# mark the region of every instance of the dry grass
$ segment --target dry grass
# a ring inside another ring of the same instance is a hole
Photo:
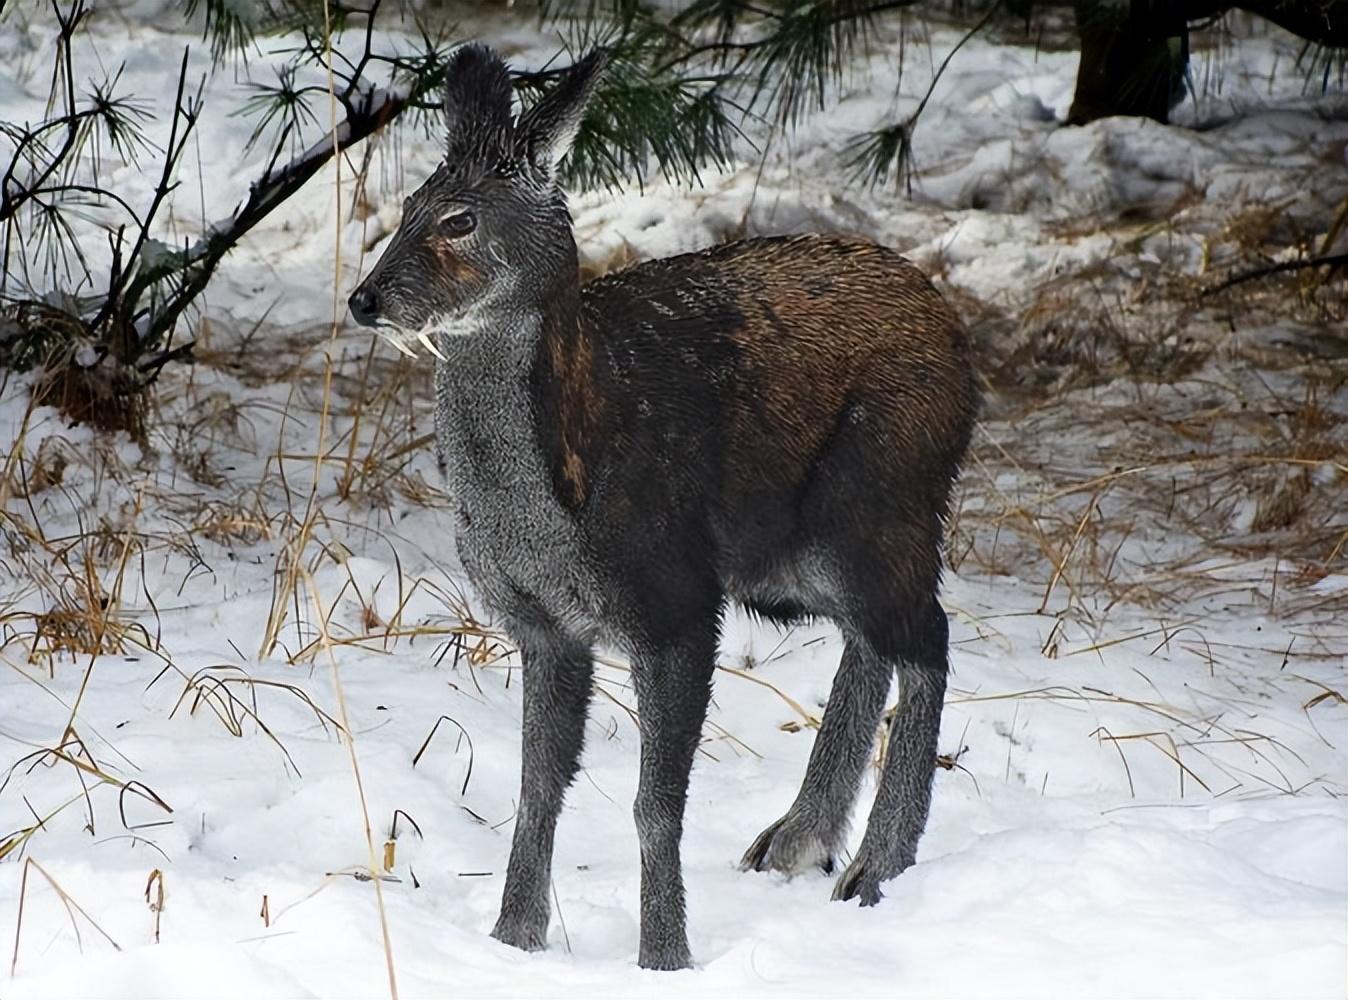
[[[1174,613],[1197,597],[1254,595],[1274,614],[1344,613],[1345,599],[1313,588],[1328,573],[1344,572],[1348,521],[1348,343],[1341,330],[1348,319],[1348,275],[1293,271],[1213,292],[1229,276],[1276,259],[1327,252],[1339,237],[1343,221],[1308,218],[1286,202],[1229,207],[1207,203],[1190,191],[1149,222],[1128,217],[1044,226],[1044,232],[1066,243],[1104,233],[1114,249],[1025,287],[1013,301],[987,305],[956,288],[952,297],[978,339],[989,398],[964,479],[951,547],[952,563],[966,571],[1017,575],[1041,587],[1041,612],[1069,613],[1099,625],[1119,603]]]
[[[1275,560],[1280,594],[1266,596],[1269,608],[1292,614],[1316,603],[1326,611],[1345,608],[1344,599],[1307,591],[1329,572],[1344,572],[1348,510],[1342,503],[1348,470],[1348,410],[1343,401],[1344,374],[1317,370],[1271,380],[1258,371],[1208,372],[1173,383],[1136,382],[1015,405],[1000,399],[982,426],[964,482],[951,551],[956,567],[1034,579],[1043,587],[1042,611],[1062,606],[1104,614],[1117,601],[1175,612],[1198,595],[1225,588],[1268,592],[1273,580],[1258,564]],[[1255,575],[1242,580],[1242,566]]]

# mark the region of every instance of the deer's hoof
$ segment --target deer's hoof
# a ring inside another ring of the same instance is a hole
[[[898,850],[889,857],[876,857],[863,842],[861,849],[836,883],[832,897],[836,901],[859,899],[861,906],[875,906],[884,897],[879,887],[882,883],[899,875],[914,863],[915,858],[913,850]]]
[[[880,889],[880,879],[874,876],[867,868],[862,859],[859,858],[851,863],[836,883],[832,896],[833,901],[845,901],[858,898],[862,906],[875,906],[884,897]]]
[[[799,815],[789,812],[786,816],[771,825],[758,836],[741,859],[740,869],[744,871],[779,871],[789,875],[798,874],[816,867],[829,875],[834,869],[834,856],[815,825],[802,820]]]

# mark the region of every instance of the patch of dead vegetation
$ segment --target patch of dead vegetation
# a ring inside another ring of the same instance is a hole
[[[952,561],[992,574],[1015,575],[1042,589],[1041,610],[1069,609],[1099,620],[1120,602],[1177,615],[1204,599],[1251,600],[1275,614],[1348,614],[1348,593],[1325,592],[1315,584],[1332,573],[1348,573],[1348,392],[1348,367],[1303,366],[1274,372],[1214,361],[1173,382],[1128,378],[1042,397],[994,395],[964,478],[951,549]]]

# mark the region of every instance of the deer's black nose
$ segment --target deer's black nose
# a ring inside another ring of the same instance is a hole
[[[366,285],[361,285],[349,297],[348,304],[352,314],[359,323],[366,326],[374,325],[379,316],[381,307],[380,298],[376,290]]]

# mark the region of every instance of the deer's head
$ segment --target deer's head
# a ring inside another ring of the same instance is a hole
[[[560,278],[575,281],[576,253],[569,214],[556,180],[556,165],[569,149],[607,58],[601,49],[560,73],[557,81],[543,97],[516,117],[512,112],[512,88],[508,68],[494,51],[476,43],[455,50],[446,69],[444,104],[448,135],[446,161],[405,201],[402,221],[377,264],[347,300],[353,316],[363,325],[374,327],[404,351],[416,340],[430,347],[429,334],[470,335],[487,322],[507,321],[511,312],[535,307]]]

